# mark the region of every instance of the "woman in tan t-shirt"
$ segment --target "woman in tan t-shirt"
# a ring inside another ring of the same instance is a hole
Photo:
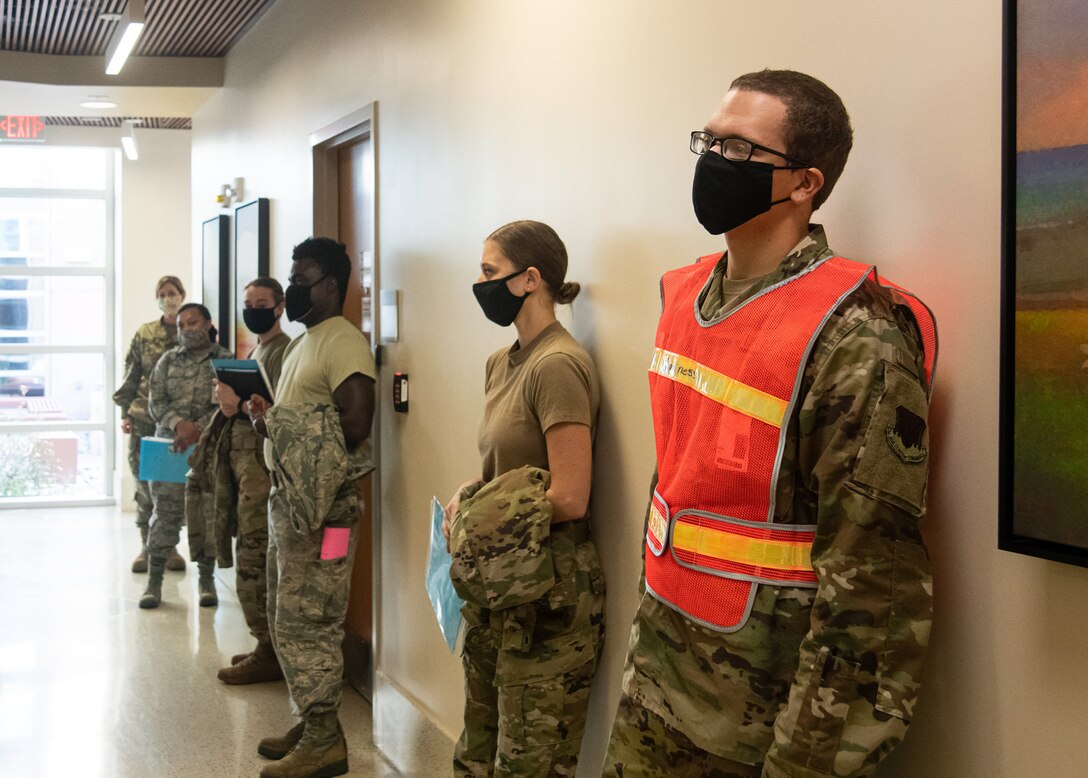
[[[584,728],[590,688],[603,640],[604,581],[595,546],[589,536],[592,447],[600,398],[599,381],[592,358],[555,318],[555,305],[570,303],[580,291],[577,283],[564,282],[568,260],[563,242],[549,225],[523,220],[500,227],[484,241],[480,277],[472,289],[487,318],[502,326],[515,325],[519,339],[487,359],[485,408],[478,439],[483,474],[462,484],[446,507],[445,533],[448,540],[450,522],[459,508],[460,489],[528,465],[549,470],[552,483],[544,495],[552,508],[550,543],[558,583],[551,591],[513,613],[464,604],[466,628],[463,656],[466,684],[465,727],[454,752],[454,775],[574,776]],[[514,648],[503,637],[515,620],[517,628],[531,634],[531,640]]]

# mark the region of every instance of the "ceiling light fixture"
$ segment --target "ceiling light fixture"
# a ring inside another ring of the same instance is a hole
[[[109,75],[115,75],[119,73],[124,65],[145,25],[144,0],[128,0],[126,7],[110,38],[106,56],[107,63],[105,72]]]
[[[118,104],[106,96],[98,95],[93,95],[79,104],[81,108],[96,109],[107,109],[116,108]]]
[[[127,159],[135,161],[139,158],[137,145],[134,133],[135,122],[127,120],[124,123],[126,129],[121,138],[121,144]]]

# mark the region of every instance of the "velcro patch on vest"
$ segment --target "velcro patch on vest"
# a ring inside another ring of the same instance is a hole
[[[907,408],[900,405],[895,408],[895,423],[886,427],[885,434],[886,440],[890,448],[906,464],[916,464],[925,461],[927,454],[927,449],[923,442],[923,437],[926,430],[926,424],[925,420]]]

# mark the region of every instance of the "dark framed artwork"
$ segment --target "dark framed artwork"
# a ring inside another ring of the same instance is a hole
[[[235,277],[233,314],[236,357],[245,358],[257,344],[257,337],[245,327],[242,314],[244,307],[244,290],[247,283],[260,276],[268,276],[269,269],[269,199],[260,198],[241,205],[235,209]]]
[[[1005,0],[1002,232],[1002,329],[999,548],[1088,567],[1088,78],[1088,3],[1065,0]]]
[[[229,215],[219,215],[202,222],[202,239],[201,248],[202,266],[201,301],[209,309],[213,321],[219,332],[219,342],[229,347],[230,325],[230,264]]]

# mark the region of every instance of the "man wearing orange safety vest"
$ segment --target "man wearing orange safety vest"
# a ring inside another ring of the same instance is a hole
[[[694,212],[710,234],[725,234],[726,251],[665,274],[661,283],[662,311],[649,370],[658,467],[645,526],[645,589],[631,632],[620,702],[603,771],[608,776],[761,776],[802,778],[869,775],[903,737],[915,705],[931,621],[932,582],[919,524],[924,514],[928,465],[927,409],[936,357],[936,332],[931,314],[915,297],[880,277],[873,266],[835,256],[811,214],[826,200],[845,165],[853,141],[849,118],[839,97],[822,82],[798,72],[766,70],[737,78],[704,129],[692,133]]]

